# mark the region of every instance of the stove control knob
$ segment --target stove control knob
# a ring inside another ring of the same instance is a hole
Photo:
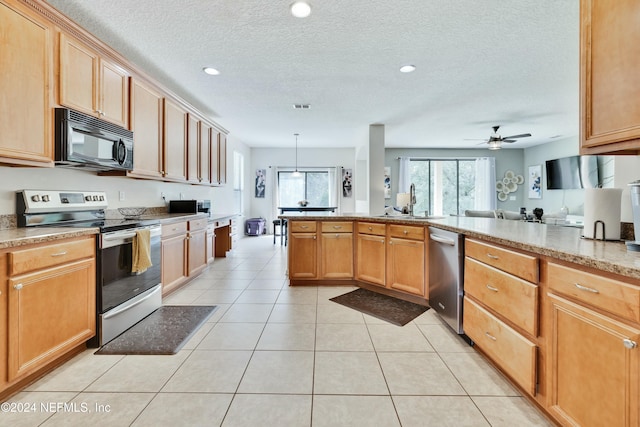
[[[89,195],[88,195],[84,197],[86,201],[91,201],[92,199],[93,198]]]
[[[49,195],[43,195],[42,197],[42,201],[45,202],[49,202],[50,200],[50,199]]]
[[[104,201],[105,199],[103,195],[100,195],[99,198],[100,201]]]
[[[98,201],[99,199],[97,195],[94,195],[93,197],[93,201]]]
[[[61,203],[65,204],[69,204],[69,199],[65,197],[62,197],[61,199]]]
[[[41,200],[39,195],[33,195],[32,197],[31,195],[31,200],[35,202],[39,202]]]

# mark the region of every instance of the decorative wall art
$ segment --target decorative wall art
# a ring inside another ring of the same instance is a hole
[[[266,182],[266,169],[256,169],[255,188],[255,198],[265,198]]]
[[[343,169],[342,184],[343,197],[348,198],[352,197],[352,192],[353,180],[352,169]]]
[[[515,174],[512,170],[506,170],[504,177],[496,182],[496,186],[497,196],[498,200],[503,202],[507,201],[510,193],[515,193],[518,189],[518,185],[524,184],[524,176]]]
[[[528,195],[529,199],[542,199],[541,190],[541,165],[529,166],[528,186],[529,190]]]
[[[390,199],[391,197],[391,180],[390,175],[391,171],[389,166],[385,166],[387,167],[384,167],[384,198],[386,199]]]

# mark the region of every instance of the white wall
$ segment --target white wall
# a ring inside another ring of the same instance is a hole
[[[219,213],[239,213],[234,211],[233,176],[233,151],[237,150],[245,154],[245,175],[249,172],[248,164],[250,157],[250,149],[230,134],[227,141],[227,169],[228,185],[221,187],[212,187],[110,176],[99,176],[95,173],[61,168],[41,168],[0,166],[0,215],[15,214],[15,192],[24,189],[40,189],[86,191],[106,191],[109,209],[133,206],[158,207],[165,206],[161,196],[161,192],[165,193],[166,200],[179,199],[182,193],[183,199],[212,199],[212,211]],[[125,201],[119,201],[119,191],[125,191]],[[249,197],[245,195],[245,206],[249,206]]]
[[[279,213],[274,211],[275,168],[280,167],[295,167],[295,150],[291,148],[252,148],[248,174],[251,178],[246,183],[246,188],[250,198],[249,217],[261,217],[266,219],[270,231],[271,229],[271,222]],[[298,148],[298,167],[340,167],[355,170],[355,148]],[[266,175],[265,198],[255,198],[253,186],[256,169],[266,169]],[[354,177],[352,197],[344,198],[340,192],[341,212],[353,212],[355,208],[355,199],[353,195],[360,184]]]

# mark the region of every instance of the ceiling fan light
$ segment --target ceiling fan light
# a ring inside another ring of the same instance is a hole
[[[488,149],[491,150],[496,150],[501,149],[501,146],[500,141],[491,141],[490,140]]]

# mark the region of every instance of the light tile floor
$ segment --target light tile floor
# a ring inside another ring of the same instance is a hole
[[[178,354],[171,356],[118,356],[96,355],[89,349],[10,399],[22,413],[0,413],[0,425],[5,426],[287,426],[548,426],[552,425],[471,347],[449,330],[431,310],[401,328],[329,301],[331,297],[350,291],[350,287],[289,287],[285,277],[287,248],[273,243],[270,236],[243,238],[227,258],[217,260],[197,279],[165,300],[165,304],[216,304],[219,308]]]

